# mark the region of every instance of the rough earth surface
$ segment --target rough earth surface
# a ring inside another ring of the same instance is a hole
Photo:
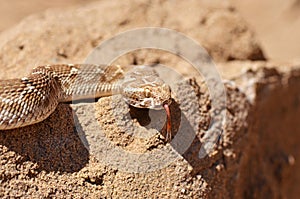
[[[176,81],[173,102],[171,106],[173,139],[169,144],[165,142],[165,116],[163,111],[140,110],[126,105],[119,96],[101,98],[97,102],[84,105],[60,104],[52,115],[41,123],[18,129],[0,132],[0,197],[5,198],[15,197],[30,198],[159,198],[296,198],[299,194],[297,186],[300,182],[300,176],[297,161],[300,157],[298,144],[300,129],[296,126],[300,112],[299,101],[300,68],[295,64],[273,63],[266,61],[263,53],[253,32],[235,10],[229,5],[210,6],[198,1],[131,1],[130,7],[121,1],[99,1],[84,7],[59,10],[49,10],[41,14],[31,16],[25,19],[18,25],[0,35],[0,79],[21,77],[29,72],[34,66],[57,63],[83,63],[91,51],[103,41],[121,32],[135,28],[149,26],[170,28],[178,31],[194,39],[204,47],[216,62],[217,68],[224,79],[224,87],[226,91],[226,122],[219,116],[221,110],[214,108],[206,82],[195,76],[190,64],[172,54],[160,51],[139,50],[118,59],[114,63],[127,64],[164,64],[172,67],[185,76],[186,80]],[[223,133],[215,141],[209,155],[200,158],[199,153],[209,137],[219,131]],[[217,121],[221,122],[223,126],[212,130],[211,123]]]

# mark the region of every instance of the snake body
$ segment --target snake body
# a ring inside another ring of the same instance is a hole
[[[152,68],[148,66],[130,66],[106,65],[76,64],[78,65],[68,64],[55,65],[41,66],[33,69],[29,75],[20,79],[0,80],[0,130],[17,128],[37,123],[42,121],[48,117],[56,108],[59,102],[69,102],[82,99],[97,98],[117,94],[121,94],[126,102],[131,105],[140,108],[166,108],[170,102],[171,94],[170,89]]]

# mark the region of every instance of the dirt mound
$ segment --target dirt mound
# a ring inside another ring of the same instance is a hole
[[[212,106],[209,91],[205,83],[193,78],[194,73],[189,65],[174,55],[166,53],[141,50],[130,54],[116,61],[116,63],[136,64],[147,63],[170,64],[190,78],[183,82],[177,82],[177,90],[171,107],[174,135],[182,136],[178,142],[165,143],[163,137],[165,130],[163,112],[158,111],[138,110],[127,106],[121,99],[112,97],[101,98],[96,104],[96,113],[89,117],[82,107],[75,107],[76,114],[68,104],[60,104],[52,115],[43,122],[30,126],[0,133],[0,197],[12,196],[36,198],[43,197],[98,198],[102,197],[129,198],[135,197],[182,198],[227,198],[296,196],[297,190],[286,186],[299,181],[297,176],[290,178],[290,172],[296,158],[297,146],[290,135],[288,140],[292,145],[280,141],[280,130],[286,124],[288,129],[292,128],[295,120],[289,120],[290,116],[297,118],[298,112],[292,109],[299,101],[295,96],[296,90],[292,83],[300,80],[297,68],[279,72],[264,62],[244,62],[240,60],[265,60],[264,55],[252,31],[238,14],[230,5],[211,6],[195,1],[129,1],[99,1],[84,7],[59,10],[49,10],[43,13],[26,18],[18,25],[0,35],[0,55],[1,79],[21,77],[29,72],[34,66],[57,63],[83,63],[89,52],[105,40],[121,32],[135,28],[151,26],[168,28],[176,30],[199,42],[217,62],[238,60],[242,62],[218,65],[223,76],[229,79],[225,85],[227,101],[226,105],[226,122],[222,122],[220,117],[213,121],[212,115],[218,116],[220,112]],[[217,121],[223,123],[218,130],[223,133],[214,143],[211,153],[200,159],[201,148],[211,133],[211,124]],[[84,129],[90,128],[92,119],[96,119],[103,133],[88,135]],[[124,165],[120,158],[123,153],[114,154],[110,152],[117,147],[130,155]],[[149,164],[163,159],[163,167],[157,168]],[[181,146],[192,136],[189,146],[183,150]],[[93,150],[99,150],[104,155],[102,160]],[[286,103],[279,103],[281,95],[287,97]],[[114,161],[114,165],[107,164],[104,158]],[[293,136],[297,137],[300,131],[296,129]],[[147,159],[143,154],[154,154]],[[155,121],[151,126],[151,113]],[[274,129],[278,130],[273,138],[272,134]],[[114,111],[113,106],[118,106],[118,112]],[[264,120],[273,115],[272,121]],[[182,123],[185,128],[179,134]],[[260,147],[260,135],[264,141]],[[276,110],[276,116],[269,111]],[[137,154],[137,159],[129,159]],[[163,148],[168,153],[161,153]],[[272,127],[273,121],[278,125]],[[285,117],[283,122],[280,115]],[[128,172],[125,168],[133,169]]]

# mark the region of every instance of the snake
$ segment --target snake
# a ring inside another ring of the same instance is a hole
[[[41,122],[50,116],[55,110],[59,103],[73,102],[79,100],[111,96],[117,94],[121,94],[126,103],[137,108],[160,109],[165,109],[167,117],[167,136],[171,136],[171,115],[169,107],[171,100],[171,89],[151,66],[143,65],[127,65],[129,66],[113,65],[79,64],[55,64],[49,65],[39,66],[35,68],[25,77],[5,80],[0,80],[0,130],[5,130],[23,127]]]

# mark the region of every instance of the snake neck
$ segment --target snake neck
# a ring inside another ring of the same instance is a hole
[[[107,83],[89,82],[89,83],[77,85],[75,84],[71,86],[67,86],[63,84],[62,83],[63,93],[59,101],[60,102],[69,102],[88,99],[96,99],[101,97],[110,96],[115,95],[113,94],[118,94],[122,93],[122,88],[119,83]]]

